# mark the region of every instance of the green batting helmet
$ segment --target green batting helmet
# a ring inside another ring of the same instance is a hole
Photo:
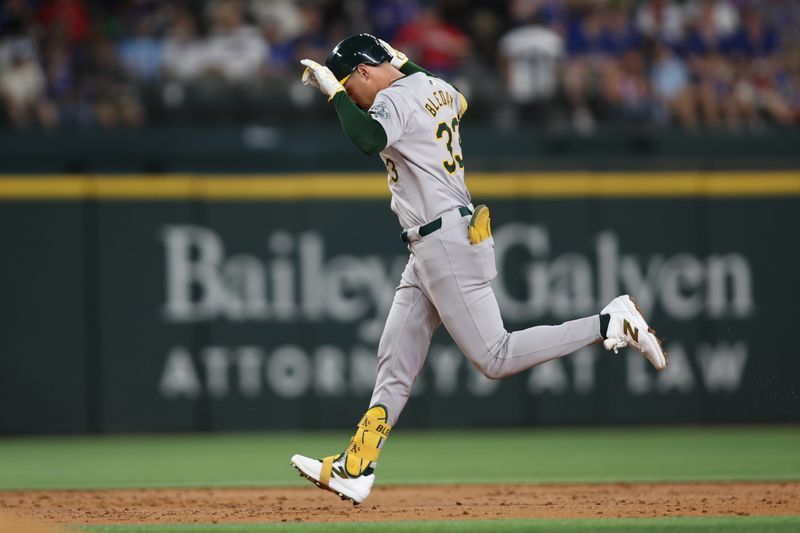
[[[332,72],[340,83],[344,83],[359,64],[377,65],[391,60],[391,56],[374,36],[366,33],[361,33],[346,38],[336,45],[326,59],[325,64]]]

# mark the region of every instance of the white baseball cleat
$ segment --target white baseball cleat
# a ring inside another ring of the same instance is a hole
[[[649,327],[634,300],[628,295],[623,295],[614,299],[601,311],[601,315],[606,314],[610,316],[604,347],[617,353],[620,348],[630,346],[641,352],[652,365],[658,370],[663,370],[668,365],[668,359],[660,340],[656,335],[655,330]]]
[[[368,497],[375,479],[374,468],[368,467],[361,475],[355,476],[348,475],[345,468],[345,462],[346,454],[342,453],[333,460],[328,480],[322,479],[323,461],[296,454],[291,458],[291,464],[299,471],[301,476],[309,480],[319,487],[331,491],[344,500],[349,500],[355,505],[360,504]]]

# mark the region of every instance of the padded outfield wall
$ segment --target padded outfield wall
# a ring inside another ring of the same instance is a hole
[[[376,343],[407,255],[395,217],[389,210],[385,177],[378,175],[216,175],[0,177],[0,225],[4,259],[0,264],[0,339],[0,433],[172,431],[351,427],[366,406],[374,380]],[[666,342],[671,367],[658,375],[635,353],[607,354],[597,345],[498,383],[477,375],[443,330],[436,333],[426,366],[400,423],[407,427],[796,421],[800,415],[800,359],[794,338],[800,292],[800,172],[656,173],[468,174],[474,200],[491,206],[499,274],[493,285],[509,329],[558,322],[594,313],[618,293],[632,293]]]

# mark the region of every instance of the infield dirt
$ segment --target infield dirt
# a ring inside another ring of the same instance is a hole
[[[800,482],[759,482],[739,483],[710,483],[499,485],[441,485],[376,487],[368,500],[358,507],[342,501],[334,495],[314,487],[105,490],[25,491],[0,491],[0,511],[54,523],[75,525],[96,524],[284,522],[374,521],[521,518],[582,518],[747,515],[800,515]]]

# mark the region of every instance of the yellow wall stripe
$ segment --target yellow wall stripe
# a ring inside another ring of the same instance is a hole
[[[597,197],[628,197],[632,198],[661,197],[756,196],[800,196],[800,172],[773,172],[753,173],[749,172],[703,173],[669,172],[665,173],[580,173],[558,174],[514,174],[480,175],[467,179],[473,196],[503,198],[519,196],[532,198]]]
[[[63,176],[0,176],[0,201],[29,200],[181,200],[185,199],[255,201],[274,200],[371,199],[385,199],[390,197],[385,176],[376,173],[348,174],[325,174],[235,175],[204,175],[172,174],[154,177],[138,175],[97,175],[81,177]],[[708,173],[688,172],[618,173],[468,173],[467,183],[475,200],[522,198],[659,198],[682,197],[767,197],[800,196],[800,171],[780,172],[724,172]]]

